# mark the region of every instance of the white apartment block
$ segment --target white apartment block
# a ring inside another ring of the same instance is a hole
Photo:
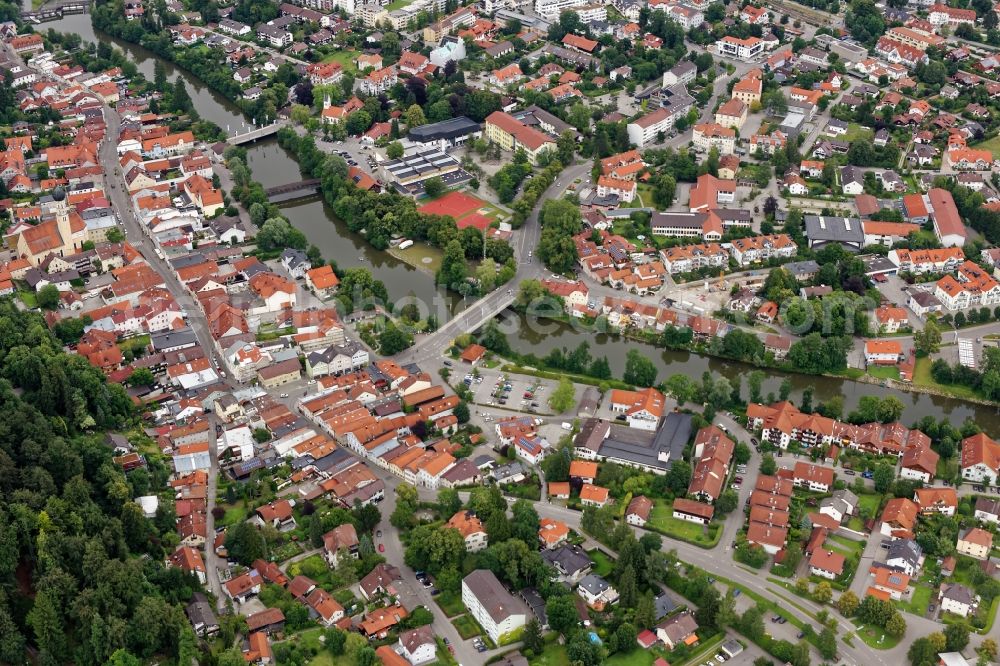
[[[562,11],[573,9],[590,3],[586,0],[535,0],[534,8],[536,13],[546,20],[553,21],[558,20]]]

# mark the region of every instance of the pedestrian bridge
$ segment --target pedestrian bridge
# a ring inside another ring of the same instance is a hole
[[[313,194],[320,186],[320,179],[309,179],[264,189],[269,201],[275,202],[275,198],[283,201]]]

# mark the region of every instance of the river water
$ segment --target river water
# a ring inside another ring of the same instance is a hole
[[[433,276],[368,245],[363,237],[348,230],[319,198],[315,196],[282,204],[281,209],[293,225],[303,231],[310,241],[319,247],[324,257],[336,261],[341,268],[361,266],[371,269],[377,278],[384,282],[393,301],[410,296],[415,297],[426,303],[442,322],[462,306],[462,300],[435,286]],[[200,115],[232,133],[240,131],[248,125],[238,108],[223,96],[215,92],[195,77],[164,60],[169,81],[182,78]],[[296,161],[272,138],[248,145],[248,163],[255,179],[266,188],[300,180],[301,176]],[[36,30],[42,32],[50,28],[63,32],[77,33],[85,41],[103,41],[110,42],[129,55],[143,75],[152,80],[155,60],[159,57],[146,49],[95,31],[91,24],[89,14],[76,14],[36,26]]]
[[[684,374],[699,382],[706,371],[723,376],[733,382],[742,381],[744,399],[748,394],[747,377],[754,367],[744,364],[687,352],[658,349],[651,345],[575,328],[562,322],[530,320],[509,312],[501,327],[508,335],[512,348],[541,357],[558,348],[575,349],[583,340],[589,343],[592,356],[607,356],[613,377],[621,377],[624,373],[628,351],[635,348],[655,363],[659,371],[658,380],[663,381],[671,374]],[[773,370],[765,370],[767,377],[761,386],[764,397],[770,392],[777,394],[783,379],[789,378],[793,387],[791,399],[797,403],[804,389],[813,388],[813,405],[838,395],[843,396],[845,415],[858,404],[861,397],[867,395],[883,396],[893,395],[899,398],[905,407],[902,422],[909,425],[929,414],[937,418],[946,417],[957,426],[970,417],[990,434],[1000,434],[1000,411],[995,407],[979,405],[951,398],[909,392],[838,378],[781,373]]]
[[[369,246],[361,236],[350,232],[317,196],[282,204],[282,210],[289,220],[320,248],[325,258],[335,260],[340,267],[366,266],[385,284],[393,300],[413,295],[430,305],[433,312],[452,312],[462,307],[463,302],[437,288],[432,276]],[[623,376],[628,349],[638,349],[656,364],[661,381],[671,374],[683,373],[698,381],[705,370],[731,379],[744,378],[744,397],[747,390],[745,380],[752,368],[746,365],[685,352],[665,351],[652,346],[575,329],[565,324],[533,321],[508,313],[504,323],[509,325],[509,338],[513,347],[519,351],[543,356],[558,347],[574,348],[582,341],[590,342],[593,356],[607,355],[613,376]],[[910,424],[928,414],[940,418],[946,416],[956,425],[970,417],[991,434],[1000,433],[1000,412],[997,408],[977,405],[954,399],[906,392],[848,380],[788,374],[793,386],[792,399],[797,401],[804,389],[813,387],[815,404],[840,394],[844,398],[845,412],[852,410],[863,395],[896,395],[905,406],[902,422]],[[246,124],[236,106],[189,74],[164,61],[169,80],[182,77],[201,116],[234,133]],[[297,163],[273,138],[248,146],[248,162],[255,178],[266,188],[298,180],[300,176]],[[78,34],[86,41],[109,41],[128,54],[147,78],[152,79],[156,55],[145,49],[95,32],[86,13],[36,26],[40,32],[49,28]],[[786,374],[769,371],[763,387],[764,394],[777,391]]]

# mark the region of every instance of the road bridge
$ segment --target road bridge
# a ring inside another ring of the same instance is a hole
[[[268,125],[250,130],[244,133],[231,136],[226,141],[231,145],[240,145],[250,143],[276,134],[284,125],[284,121],[277,121]]]

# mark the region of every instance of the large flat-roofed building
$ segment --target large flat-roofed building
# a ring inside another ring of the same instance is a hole
[[[456,186],[470,180],[469,174],[463,170],[458,160],[435,147],[414,146],[399,159],[386,162],[381,166],[387,180],[401,193],[417,196],[423,193],[425,181],[434,177],[440,177],[448,187]]]
[[[675,461],[683,458],[683,451],[690,438],[693,427],[690,415],[672,411],[667,415],[659,429],[655,433],[622,426],[613,425],[599,419],[587,419],[574,441],[575,455],[586,459],[608,461],[658,474],[666,474]]]
[[[487,117],[484,130],[486,136],[490,142],[498,144],[505,150],[511,151],[524,150],[532,161],[536,161],[538,156],[542,153],[556,148],[556,142],[544,133],[523,123],[507,113],[500,111],[495,111]]]
[[[804,220],[810,248],[821,247],[834,243],[838,243],[846,249],[852,251],[860,250],[864,245],[865,235],[860,219],[854,218],[805,215]]]
[[[473,571],[462,580],[462,601],[470,613],[495,643],[501,644],[517,637],[518,633],[526,624],[528,609],[524,602],[510,594],[491,571],[483,569]]]
[[[482,132],[482,126],[464,115],[447,120],[417,127],[410,129],[406,138],[412,143],[445,151],[451,148],[463,145],[470,139],[480,136]]]

